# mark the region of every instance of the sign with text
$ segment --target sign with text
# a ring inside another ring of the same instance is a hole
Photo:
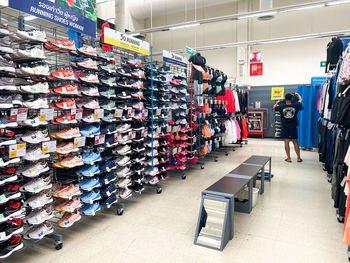
[[[191,48],[187,46],[185,48],[185,54],[189,56],[190,56],[194,55],[198,52],[192,48]]]
[[[174,64],[183,67],[187,67],[187,59],[184,57],[176,54],[170,51],[164,50],[163,51],[163,62]]]
[[[104,35],[104,43],[119,47],[125,49],[129,50],[149,56],[150,54],[150,44],[147,42],[143,41],[139,39],[109,28],[105,28]]]
[[[250,76],[259,76],[263,75],[263,63],[253,63],[255,64],[250,64]]]
[[[284,87],[272,87],[271,90],[271,100],[280,100],[284,99]]]
[[[62,1],[55,1],[60,3],[58,4],[48,0],[9,0],[9,7],[49,21],[74,30],[75,31],[88,35],[94,38],[96,37],[96,0],[88,1],[84,1],[80,8],[77,6],[83,1],[63,1],[69,3],[73,3],[73,5],[67,4],[67,8],[63,7]],[[90,17],[88,14],[90,9],[91,13]]]

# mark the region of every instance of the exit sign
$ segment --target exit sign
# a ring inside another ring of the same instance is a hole
[[[195,55],[197,52],[197,51],[187,46],[185,48],[185,54],[189,56]]]
[[[321,61],[320,63],[320,67],[326,67],[327,63],[326,61]]]

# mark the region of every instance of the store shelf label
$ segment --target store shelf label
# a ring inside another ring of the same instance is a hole
[[[131,118],[135,116],[135,110],[133,109],[129,109],[127,114],[127,118]]]
[[[129,132],[128,137],[129,135],[129,139],[134,139],[136,136],[136,131],[133,131]]]
[[[95,145],[104,144],[105,142],[105,136],[106,135],[103,134],[95,136],[95,140],[94,143]]]
[[[122,117],[123,112],[124,111],[120,109],[116,109],[115,112],[114,117],[118,118]]]
[[[83,119],[82,118],[83,114],[83,110],[81,109],[72,109],[71,111],[71,115],[75,117],[72,117],[77,120]]]
[[[145,129],[141,131],[141,137],[146,138],[148,135],[148,131],[149,130]]]
[[[104,109],[95,109],[94,112],[94,118],[96,119],[100,119],[104,117]]]
[[[157,109],[156,112],[156,116],[159,116],[160,115],[162,110],[161,109]]]
[[[40,109],[40,113],[38,114],[40,114],[39,119],[43,121],[49,121],[54,119],[54,109]]]
[[[13,122],[23,121],[27,119],[28,112],[28,108],[20,108],[18,109],[11,109],[10,116],[10,121]]]
[[[74,148],[82,147],[85,146],[86,142],[86,138],[87,137],[84,136],[80,137],[74,138]]]
[[[51,141],[45,142],[42,143],[42,152],[43,154],[50,153],[56,151],[56,145],[57,141],[55,140]]]
[[[119,133],[115,133],[114,136],[114,142],[118,142],[117,141],[122,139],[122,134],[118,132]]]
[[[17,144],[13,145],[10,145],[9,148],[9,158],[12,158],[21,157],[26,155],[26,144]]]

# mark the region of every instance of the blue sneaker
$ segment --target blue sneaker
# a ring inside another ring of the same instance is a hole
[[[92,165],[96,162],[102,161],[100,152],[84,152],[82,155],[83,162],[86,164],[88,164]]]
[[[114,169],[116,168],[116,161],[113,159],[106,159],[102,160],[99,164],[99,169],[103,172],[109,172]]]
[[[115,173],[114,172],[111,172],[107,173],[103,176],[100,179],[100,183],[105,185],[109,185],[108,184],[115,181],[116,179]]]
[[[84,192],[80,197],[81,201],[84,203],[91,204],[95,201],[100,200],[101,198],[100,190],[98,189],[88,192]]]
[[[95,135],[99,135],[101,133],[100,130],[100,126],[98,125],[94,126],[93,125],[89,126],[85,126],[80,128],[80,132],[82,136],[85,136],[90,137]]]
[[[116,138],[114,134],[112,134],[105,137],[105,145],[107,148],[112,147],[116,145],[118,145],[117,139]]]
[[[92,177],[97,174],[101,173],[100,172],[99,166],[95,165],[84,165],[80,170],[76,171],[77,176],[78,175],[82,175],[88,177]]]
[[[116,192],[116,187],[114,183],[110,183],[112,184],[109,184],[105,186],[101,189],[101,192],[102,196],[107,197],[111,196],[112,194]]]
[[[104,134],[112,134],[116,132],[116,124],[114,123],[110,123],[112,124],[107,124],[103,126],[102,125],[101,132]]]
[[[109,208],[113,205],[112,204],[116,203],[118,201],[117,198],[116,194],[112,194],[110,197],[106,198],[101,201],[101,205],[106,207]]]
[[[96,213],[97,212],[101,210],[101,207],[99,202],[95,202],[92,204],[87,204],[83,206],[80,210],[80,211],[82,214],[94,216]]]
[[[100,187],[99,179],[97,178],[86,178],[88,179],[83,179],[83,180],[79,182],[79,186],[82,190],[86,191],[90,191],[95,188]]]

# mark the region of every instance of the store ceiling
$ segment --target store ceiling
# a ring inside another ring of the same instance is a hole
[[[187,6],[187,10],[194,10],[195,6],[199,8],[214,6],[222,4],[229,3],[237,2],[239,0],[127,0],[128,6],[132,16],[137,19],[143,19],[147,18],[151,16],[151,2],[152,4],[153,11],[153,16],[160,16],[168,14],[180,12],[184,12]]]

